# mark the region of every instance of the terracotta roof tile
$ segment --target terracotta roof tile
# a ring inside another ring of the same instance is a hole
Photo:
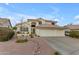
[[[57,21],[47,20],[42,18],[38,18],[36,19],[28,19],[28,21],[38,21],[43,20],[47,22],[52,22],[57,23]]]
[[[57,25],[53,25],[43,24],[44,25],[40,25],[35,28],[44,29],[66,29],[68,27],[62,27]]]
[[[79,29],[79,25],[68,25],[64,27],[68,27],[70,29],[74,30]]]

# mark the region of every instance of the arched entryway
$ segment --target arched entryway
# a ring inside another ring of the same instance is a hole
[[[35,34],[35,32],[36,22],[32,22],[31,25],[31,33],[34,34]]]

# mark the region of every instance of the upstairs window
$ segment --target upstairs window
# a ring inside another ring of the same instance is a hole
[[[31,27],[35,27],[35,25],[31,25]]]
[[[33,21],[31,24],[31,27],[35,27],[36,25],[35,21],[34,23]]]
[[[52,25],[54,25],[56,24],[52,22]]]
[[[39,24],[42,24],[41,20],[40,22],[39,20]]]

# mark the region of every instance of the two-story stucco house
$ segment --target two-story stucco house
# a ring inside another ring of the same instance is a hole
[[[57,22],[55,21],[48,20],[40,18],[36,18],[38,19],[27,19],[27,22],[21,23],[16,25],[17,29],[17,31],[24,31],[21,29],[25,28],[25,31],[23,32],[28,32],[29,34],[33,33],[31,34],[35,34],[42,37],[46,37],[57,36],[65,36],[65,29],[67,28],[56,25]]]

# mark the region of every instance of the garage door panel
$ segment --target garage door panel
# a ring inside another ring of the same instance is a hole
[[[64,34],[64,30],[38,30],[38,33],[36,33],[40,36],[66,36]]]

